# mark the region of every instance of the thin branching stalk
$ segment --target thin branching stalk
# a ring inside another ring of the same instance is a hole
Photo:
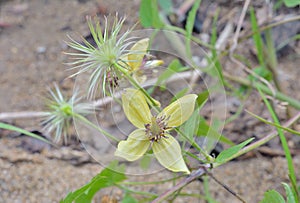
[[[268,29],[279,26],[283,24],[291,22],[298,21],[300,20],[300,15],[296,15],[298,16],[294,16],[284,20],[278,22],[267,24],[269,25],[261,26],[257,32],[262,32]],[[240,43],[248,39],[253,36],[254,33],[255,35],[255,32],[252,32],[248,34],[248,35],[240,37],[238,41]]]
[[[246,15],[247,10],[251,1],[252,0],[246,0],[244,4],[242,12],[238,22],[238,26],[237,26],[235,34],[233,38],[232,45],[230,48],[230,56],[236,48],[237,47],[239,35],[241,30],[244,19]]]
[[[231,189],[226,185],[220,181],[215,177],[214,178],[213,174],[207,171],[206,174],[208,174],[209,178],[210,177],[216,182],[224,188],[230,193],[238,199],[243,203],[246,203],[246,201],[238,194]]]
[[[202,176],[207,173],[206,172],[205,167],[209,168],[211,166],[206,166],[202,167],[197,170],[193,171],[190,175],[179,182],[174,186],[166,191],[160,195],[155,199],[150,203],[158,203],[162,201],[172,194],[188,184]]]

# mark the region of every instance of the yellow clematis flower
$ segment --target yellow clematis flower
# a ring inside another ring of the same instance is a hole
[[[129,161],[134,161],[142,157],[146,153],[150,146],[151,146],[155,156],[161,165],[170,170],[176,172],[181,172],[190,173],[183,159],[181,152],[181,148],[177,140],[168,133],[173,128],[179,126],[189,119],[193,112],[197,95],[191,94],[182,97],[172,103],[155,116],[152,115],[144,95],[140,90],[132,89],[128,88],[122,96],[122,101],[123,109],[128,119],[134,126],[138,128],[129,135],[127,140],[119,142],[115,155],[124,158]]]
[[[129,74],[132,74],[132,76],[137,82],[142,83],[146,80],[146,76],[144,75],[142,70],[145,68],[151,68],[159,66],[163,64],[163,60],[150,60],[148,61],[144,58],[147,54],[147,52],[149,44],[149,38],[144,38],[135,43],[131,48],[129,52],[129,54],[122,55],[120,58],[119,64],[124,67],[125,67]]]

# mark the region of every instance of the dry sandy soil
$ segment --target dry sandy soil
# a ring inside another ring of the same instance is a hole
[[[40,111],[44,108],[41,96],[45,95],[45,88],[56,82],[68,93],[72,92],[74,80],[64,80],[69,74],[66,66],[67,56],[61,53],[69,49],[64,41],[68,40],[67,35],[76,36],[89,34],[84,16],[97,14],[101,15],[118,12],[120,16],[127,15],[125,26],[130,26],[137,22],[138,16],[139,1],[123,1],[69,0],[31,0],[26,1],[16,0],[0,1],[0,112]],[[56,149],[37,143],[25,136],[20,136],[15,133],[0,130],[0,202],[57,202],[69,192],[78,188],[86,183],[103,168],[100,164],[94,161],[87,152],[75,143]],[[275,189],[283,193],[281,182],[288,182],[287,165],[277,138],[268,146],[272,149],[276,148],[276,153],[262,153],[257,151],[241,160],[231,162],[213,170],[214,176],[243,197],[248,202],[258,202],[262,197],[264,192],[269,189]],[[224,133],[238,143],[252,136],[260,137],[270,132],[271,128],[257,122],[249,116],[245,115],[242,119],[229,125],[224,129]],[[280,77],[292,97],[300,99],[298,78],[300,77],[300,56],[291,59],[287,57],[279,60]],[[240,202],[223,188],[210,179],[211,196],[220,202]],[[10,119],[4,121],[31,130],[39,130],[38,119]],[[290,141],[294,154],[294,162],[298,178],[300,165],[299,142]],[[196,181],[185,188],[184,192],[192,192],[203,194],[202,182]],[[147,181],[170,175],[167,171],[153,176],[130,176],[130,180],[140,180]],[[99,192],[97,199],[99,203],[103,194],[114,195],[118,200],[122,195],[122,191],[114,188]],[[171,185],[166,185],[159,187],[152,186],[143,188],[148,191],[160,193]],[[247,109],[256,109],[252,104],[257,101],[258,95],[254,93],[246,104]],[[182,197],[173,202],[185,202],[192,199]],[[35,149],[40,152],[34,154]],[[107,156],[102,159],[111,159]]]

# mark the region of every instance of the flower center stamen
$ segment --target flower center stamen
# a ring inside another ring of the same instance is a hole
[[[155,142],[154,141],[158,142],[162,137],[167,138],[165,134],[165,131],[169,129],[169,127],[167,127],[167,120],[165,116],[161,116],[163,117],[152,117],[151,119],[151,123],[147,124],[145,124],[146,132],[146,134],[151,142]]]
[[[106,81],[109,82],[110,86],[110,87],[115,88],[119,86],[118,80],[119,82],[119,77],[113,72],[112,71],[108,71],[106,77]]]

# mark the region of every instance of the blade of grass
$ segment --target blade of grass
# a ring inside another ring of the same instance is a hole
[[[212,198],[209,186],[209,183],[208,176],[204,176],[202,177],[203,181],[203,184],[205,196],[205,200],[206,199],[208,203],[217,203],[217,201],[213,199],[213,196]]]
[[[273,131],[264,137],[253,143],[241,149],[240,151],[229,158],[227,160],[229,161],[240,156],[261,146],[265,144],[269,141],[277,136],[278,132],[276,130],[274,131]],[[300,117],[300,112],[298,112],[298,113],[286,122],[283,126],[288,127],[290,126],[297,121]],[[213,163],[213,168],[215,168],[223,164],[223,163],[222,163],[217,162]]]
[[[257,55],[260,66],[265,68],[264,56],[263,51],[264,47],[263,46],[263,42],[261,37],[261,33],[260,33],[257,21],[253,7],[251,7],[250,10],[251,25],[253,33],[253,38],[257,52]]]
[[[270,95],[277,99],[281,101],[288,102],[288,104],[297,109],[300,110],[300,102],[297,100],[282,93],[278,91],[273,92],[272,90],[271,90],[266,86],[265,85],[258,82],[256,82],[254,83],[249,80],[238,77],[233,76],[226,73],[224,73],[224,77],[230,80],[246,86],[249,87],[254,87],[262,89],[260,90],[262,91],[268,95]]]
[[[266,53],[267,57],[267,66],[266,68],[271,71],[272,75],[272,78],[276,87],[280,92],[285,93],[286,93],[285,89],[281,84],[278,75],[277,67],[278,63],[276,54],[276,50],[272,37],[272,28],[269,28],[265,30],[265,36],[267,49]],[[288,106],[286,110],[286,113],[289,118],[292,115],[290,107]]]
[[[244,110],[248,113],[259,120],[265,123],[276,127],[284,130],[293,134],[298,135],[300,136],[300,132],[294,130],[289,128],[286,128],[278,124],[268,121],[261,117],[247,110]]]
[[[225,83],[223,75],[222,66],[219,59],[218,53],[216,49],[211,49],[212,54],[211,58],[209,58],[210,63],[212,63],[215,67],[217,71],[217,78],[218,76],[221,82],[223,86]],[[218,18],[219,10],[217,10],[213,20],[212,33],[211,40],[211,44],[214,48],[215,47],[217,40],[217,22]]]
[[[140,21],[143,27],[147,28],[151,27],[156,28],[158,29],[163,27],[164,25],[159,16],[159,14],[157,0],[142,0],[140,6],[140,10],[139,15],[140,13],[139,19],[140,17]]]
[[[293,163],[292,157],[288,146],[287,141],[281,128],[277,128],[278,133],[280,138],[283,149],[285,153],[286,158],[288,165],[289,175],[292,185],[296,185],[297,181],[294,168]],[[258,90],[260,94],[270,113],[272,117],[272,118],[277,125],[280,125],[280,123],[276,114],[274,110],[269,102],[266,98],[262,91],[258,88]],[[293,187],[293,193],[295,198],[299,203],[298,192],[297,188]]]
[[[293,194],[292,189],[287,183],[282,183],[284,187],[286,192],[287,202],[288,203],[295,203],[296,201]]]
[[[196,14],[201,2],[201,0],[196,0],[192,8],[188,14],[186,26],[185,25],[186,33],[186,39],[185,37],[186,44],[186,48],[187,56],[191,58],[192,58],[191,48],[191,44],[190,44],[192,33],[194,26],[196,15]]]

